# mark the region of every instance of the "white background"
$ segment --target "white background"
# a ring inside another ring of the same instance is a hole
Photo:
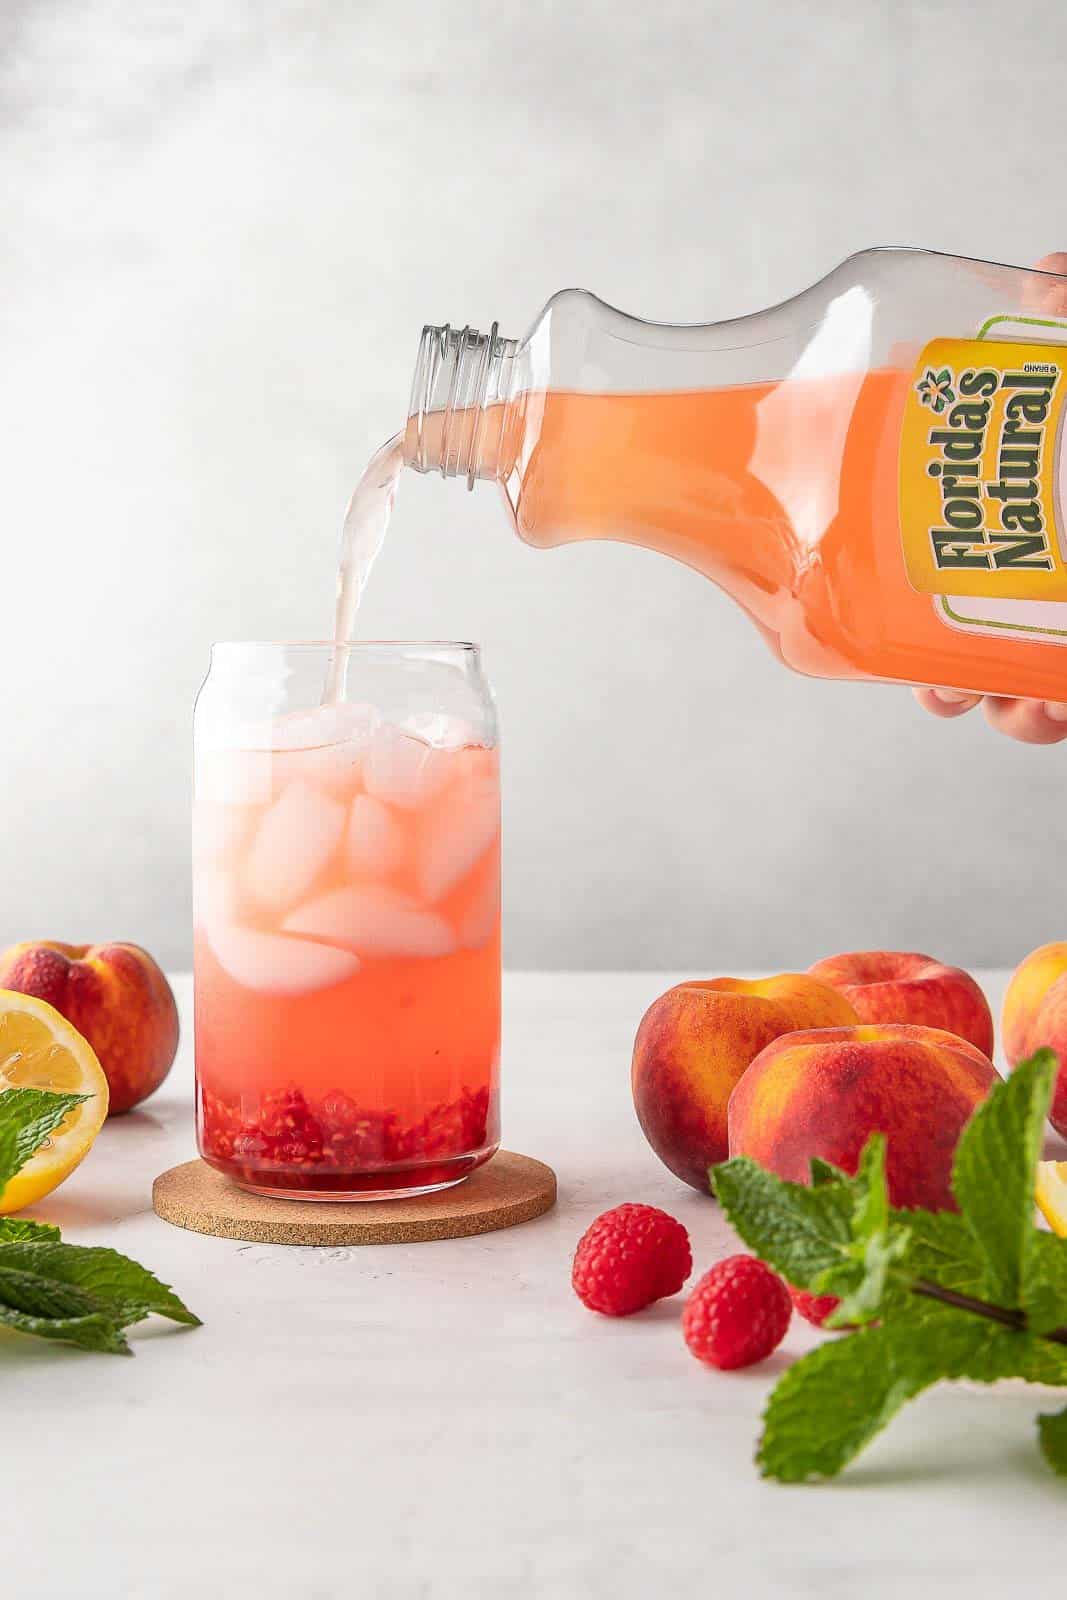
[[[809,0],[809,4],[514,0],[180,4],[5,0],[0,15],[2,249],[0,253],[0,508],[4,520],[0,628],[0,937],[136,938],[173,966],[186,964],[189,713],[212,638],[321,636],[329,624],[338,520],[367,454],[402,422],[420,325],[445,319],[522,334],[552,290],[574,282],[649,317],[705,321],[760,307],[804,286],[856,247],[908,242],[1022,262],[1067,243],[1067,17],[1059,0],[928,0]],[[1010,746],[974,718],[954,726],[922,719],[903,690],[805,682],[775,665],[747,621],[704,580],[651,554],[610,546],[532,553],[515,540],[493,491],[410,477],[365,610],[368,635],[479,638],[498,692],[507,754],[507,957],[521,966],[742,968],[799,965],[843,946],[919,946],[960,961],[1011,964],[1042,939],[1067,933],[1057,861],[1064,752]]]

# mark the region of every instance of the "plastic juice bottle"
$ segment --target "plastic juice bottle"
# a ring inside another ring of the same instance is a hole
[[[1067,512],[1064,507],[1064,410],[1067,399],[1067,277],[912,249],[873,249],[854,256],[810,289],[768,311],[708,326],[663,325],[631,318],[582,290],[556,294],[524,340],[438,326],[423,330],[403,451],[408,466],[500,484],[517,533],[536,547],[607,537],[661,551],[706,574],[744,607],[784,663],[809,675],[944,685],[972,691],[1067,700]]]

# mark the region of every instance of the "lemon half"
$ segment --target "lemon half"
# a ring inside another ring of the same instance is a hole
[[[108,1112],[108,1084],[96,1055],[86,1040],[56,1009],[38,998],[0,989],[0,1092],[17,1087],[86,1095],[90,1097],[74,1108],[46,1141],[0,1191],[0,1215],[17,1212],[41,1199],[66,1179],[88,1153]]]

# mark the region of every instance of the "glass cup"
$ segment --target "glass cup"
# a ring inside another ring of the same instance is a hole
[[[496,715],[477,647],[468,643],[216,644],[195,712],[194,813],[195,1040],[199,1148],[204,1160],[246,1189],[302,1199],[373,1199],[438,1190],[459,1182],[497,1150],[500,1011],[500,813]]]

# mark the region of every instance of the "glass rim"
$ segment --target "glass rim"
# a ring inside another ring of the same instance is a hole
[[[211,652],[264,651],[341,651],[348,654],[374,650],[395,652],[412,651],[440,651],[478,653],[481,647],[475,642],[460,640],[430,639],[386,639],[353,641],[342,643],[335,640],[298,639],[294,640],[226,640],[213,642],[210,647]]]

